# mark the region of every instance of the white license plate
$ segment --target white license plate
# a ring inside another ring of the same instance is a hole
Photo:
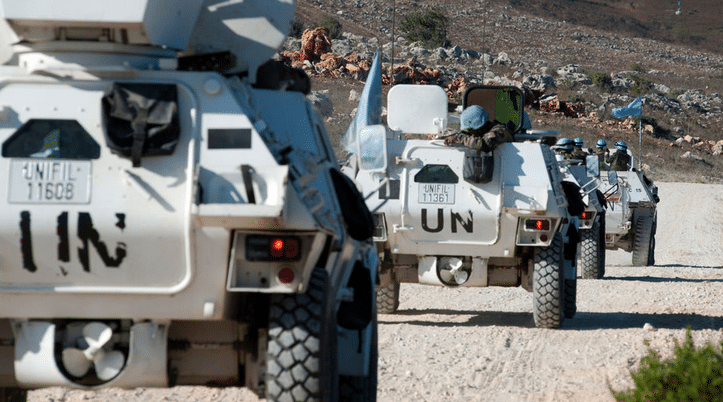
[[[86,204],[90,202],[91,186],[91,161],[48,159],[11,159],[9,186],[9,203],[55,203]]]
[[[419,190],[418,203],[423,204],[455,204],[455,184],[433,183],[419,183]]]

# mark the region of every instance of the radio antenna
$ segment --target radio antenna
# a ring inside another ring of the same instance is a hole
[[[395,0],[392,0],[393,7],[392,20],[392,25],[391,36],[392,34],[391,42],[392,46],[391,53],[390,76],[390,87],[394,87],[394,74],[393,69],[395,52],[394,54],[395,40],[395,29],[396,9]]]

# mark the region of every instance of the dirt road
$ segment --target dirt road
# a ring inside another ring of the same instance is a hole
[[[632,386],[629,372],[647,352],[645,341],[664,355],[671,355],[674,339],[683,340],[686,326],[691,326],[696,344],[708,342],[719,344],[723,338],[723,309],[720,295],[723,291],[723,185],[659,183],[658,229],[655,267],[631,268],[629,252],[608,252],[606,278],[601,280],[579,280],[578,285],[578,314],[557,330],[536,329],[531,318],[532,296],[520,288],[488,288],[454,289],[402,284],[400,312],[380,317],[378,401],[416,401],[614,401],[607,387],[622,389]],[[135,390],[71,391],[55,388],[31,392],[30,401],[245,401],[259,401],[245,389],[211,389],[203,387],[177,387],[169,390],[139,389]],[[647,322],[654,330],[643,329]]]

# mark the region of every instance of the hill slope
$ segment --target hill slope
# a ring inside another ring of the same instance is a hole
[[[557,84],[546,91],[557,94],[562,101],[585,101],[588,112],[595,112],[588,120],[562,118],[544,113],[533,115],[533,122],[562,131],[565,136],[582,136],[589,145],[602,136],[612,141],[623,139],[639,155],[636,127],[623,133],[610,129],[610,109],[624,105],[640,93],[646,99],[643,113],[646,121],[656,127],[654,133],[643,139],[643,157],[651,177],[658,180],[712,182],[722,182],[723,157],[711,155],[711,146],[723,138],[723,102],[723,58],[720,53],[704,49],[720,49],[719,25],[723,26],[723,10],[706,0],[683,2],[681,15],[676,15],[677,1],[530,1],[522,0],[458,1],[396,0],[396,13],[392,13],[392,4],[373,0],[340,1],[336,0],[300,0],[296,18],[308,25],[332,18],[340,22],[344,31],[375,39],[389,63],[391,54],[391,31],[393,23],[399,38],[402,34],[398,27],[406,14],[435,5],[450,18],[448,37],[452,45],[486,56],[473,62],[455,63],[438,57],[439,49],[432,51],[426,62],[443,70],[447,82],[460,75],[482,83],[489,76],[520,81],[529,77],[549,76]],[[332,80],[322,77],[313,79],[313,90],[325,90],[334,103],[335,114],[326,121],[333,138],[340,136],[348,124],[355,101],[348,100],[350,89],[360,89],[361,83],[348,80]],[[395,63],[404,63],[411,55],[409,45],[398,39],[395,45]],[[682,137],[699,137],[703,147],[683,149],[669,146]],[[596,80],[608,76],[621,83],[614,88],[600,89]],[[567,72],[571,70],[584,76],[585,80],[571,79]]]

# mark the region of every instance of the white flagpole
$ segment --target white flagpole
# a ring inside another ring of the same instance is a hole
[[[642,170],[642,112],[641,115],[639,122],[639,170]]]

